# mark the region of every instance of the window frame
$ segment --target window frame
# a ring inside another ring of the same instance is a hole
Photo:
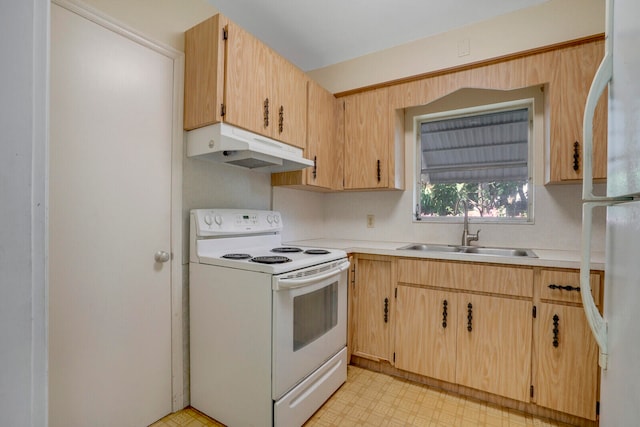
[[[528,182],[527,186],[528,214],[527,219],[520,219],[501,217],[471,217],[474,223],[527,225],[534,224],[534,154],[534,119],[535,111],[534,98],[529,97],[515,100],[495,103],[418,115],[413,117],[414,151],[413,198],[414,211],[412,217],[412,223],[462,223],[463,215],[456,216],[420,217],[419,213],[421,172],[422,168],[421,122],[458,118],[526,108],[528,112],[529,125],[528,130],[527,155]]]

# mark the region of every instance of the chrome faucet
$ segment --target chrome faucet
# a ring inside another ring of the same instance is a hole
[[[464,208],[464,215],[463,230],[461,242],[461,246],[469,246],[472,241],[479,241],[479,234],[481,230],[478,230],[475,234],[469,233],[468,224],[469,226],[468,211],[468,205],[467,201],[463,199],[459,199],[456,204],[455,208],[455,212],[458,212],[460,203],[462,203]]]

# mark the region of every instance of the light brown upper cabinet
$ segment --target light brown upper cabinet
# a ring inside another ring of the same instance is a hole
[[[279,55],[272,51],[272,72],[270,78],[273,84],[272,92],[273,102],[273,108],[270,112],[273,118],[272,138],[306,149],[307,123],[307,84],[309,80],[305,73]],[[309,158],[306,152],[305,157]]]
[[[268,137],[302,148],[306,147],[307,76],[259,40],[219,13],[185,32],[185,100],[184,129],[189,130],[223,121]]]
[[[398,166],[404,164],[404,151],[396,148],[402,146],[402,136],[396,138],[393,125],[396,112],[390,106],[388,88],[381,88],[344,97],[344,189],[403,189],[402,168]]]
[[[227,25],[227,19],[219,14],[206,20],[186,31],[185,36],[185,82],[184,105],[184,130],[191,130],[222,121],[222,112],[224,101],[224,65],[225,43],[224,31]]]
[[[401,113],[405,108],[425,105],[464,88],[499,90],[511,90],[532,87],[545,88],[545,138],[546,144],[545,183],[577,182],[583,178],[583,147],[582,126],[585,103],[591,83],[604,52],[604,43],[600,35],[560,45],[545,47],[475,64],[444,70],[438,70],[391,84],[386,83],[383,89],[368,88],[356,94],[343,96],[346,102],[345,121],[345,188],[402,188],[391,180],[393,167],[402,155],[402,150],[398,150],[398,135],[403,136]],[[594,179],[606,180],[607,106],[606,95],[602,94],[594,119]],[[372,160],[368,156],[381,156],[387,151],[389,166],[389,176],[383,168],[379,182],[376,174],[370,171]],[[384,102],[390,103],[387,107],[388,118],[381,115]],[[386,135],[386,147],[381,142],[382,135]]]
[[[227,24],[226,58],[224,102],[225,110],[224,121],[266,136],[271,136],[273,128],[273,111],[275,104],[272,94],[271,70],[273,65],[273,58],[268,47],[250,34],[229,20]]]
[[[337,100],[332,94],[310,79],[308,83],[307,114],[307,131],[305,157],[313,161],[314,165],[301,171],[284,172],[272,174],[271,180],[273,186],[288,186],[317,191],[330,191],[342,189],[343,181],[343,169],[342,165],[343,153],[343,134],[341,125],[342,121],[342,102]]]
[[[548,141],[548,160],[546,172],[546,181],[551,183],[581,180],[583,175],[583,118],[586,100],[594,76],[603,57],[604,51],[603,42],[593,42],[567,48],[554,52],[554,56],[551,79],[549,83],[549,101],[550,133]],[[593,178],[602,180],[606,178],[607,146],[607,94],[605,90],[599,101],[594,118],[593,133],[594,137],[593,150]]]

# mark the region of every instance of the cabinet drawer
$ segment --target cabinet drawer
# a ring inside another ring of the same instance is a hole
[[[489,265],[427,260],[401,259],[398,263],[398,282],[404,283],[446,288],[499,294],[512,296],[533,297],[533,270],[529,268],[513,267],[508,267]]]
[[[457,288],[469,291],[475,291],[532,298],[533,294],[533,269],[529,268],[513,267],[507,267],[491,265],[473,264],[465,264],[461,266],[461,277],[457,284]]]
[[[570,271],[562,270],[551,270],[543,269],[541,272],[541,286],[540,295],[541,299],[545,299],[564,302],[578,303],[582,304],[581,295],[579,290],[567,290],[566,287],[579,288],[580,282],[579,271],[575,270]],[[590,278],[592,293],[596,305],[600,305],[600,294],[601,290],[600,275],[596,273],[591,273]],[[557,288],[559,286],[565,287],[565,289]]]
[[[460,267],[461,264],[440,261],[416,259],[399,259],[397,265],[398,273],[398,282],[403,283],[420,285],[456,289],[455,281],[456,275],[455,269]]]

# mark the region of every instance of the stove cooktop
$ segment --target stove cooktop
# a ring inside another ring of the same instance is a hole
[[[281,240],[282,218],[279,212],[273,211],[214,209],[196,209],[191,211],[191,225],[190,262],[274,274],[285,273],[345,258],[347,254],[341,250],[314,248],[305,248],[283,245]]]
[[[339,250],[316,248],[293,248],[287,247],[286,251],[277,251],[278,247],[266,247],[234,248],[230,250],[215,248],[207,248],[206,240],[197,246],[199,263],[274,274],[279,274],[332,261],[346,257],[346,252]]]

